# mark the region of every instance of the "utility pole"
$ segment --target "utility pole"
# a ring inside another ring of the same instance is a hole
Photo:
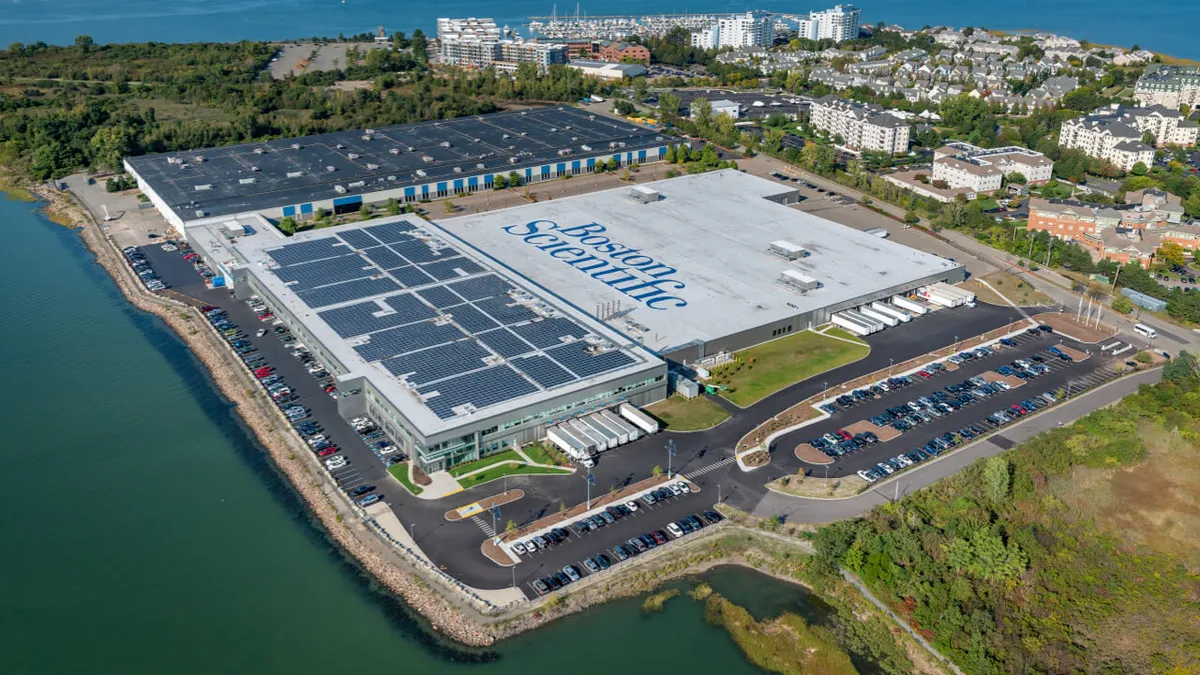
[[[1054,239],[1052,236],[1049,241],[1046,259],[1045,265],[1044,266],[1049,268],[1050,258]]]
[[[1112,284],[1112,292],[1116,292],[1115,291],[1117,284],[1122,267],[1118,266],[1116,271],[1114,277]]]

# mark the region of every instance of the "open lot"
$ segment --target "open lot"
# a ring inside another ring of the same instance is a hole
[[[963,286],[968,290],[976,294],[978,301],[1001,305],[1007,305],[1006,300],[1021,306],[1046,305],[1053,305],[1053,300],[1016,275],[1003,271],[997,271],[967,281]]]
[[[726,410],[703,394],[691,399],[676,394],[644,409],[663,423],[665,429],[673,431],[690,431],[708,429],[728,419],[731,415]]]

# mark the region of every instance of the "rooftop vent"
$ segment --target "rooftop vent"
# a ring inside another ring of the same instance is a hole
[[[344,144],[339,143],[334,146],[338,149],[343,149],[345,148]]]
[[[439,146],[443,148],[447,148],[451,147],[451,143],[448,141],[443,141],[439,143]]]
[[[423,178],[427,176],[427,174],[423,169],[419,169],[415,171],[415,175]]]
[[[389,175],[388,177],[387,175],[387,181],[395,181],[397,180],[397,176],[393,175]]]
[[[265,152],[265,148],[259,147],[254,149],[254,153],[260,155],[264,154]]]
[[[661,198],[661,194],[657,191],[644,186],[635,186],[630,191],[630,196],[637,201],[641,203],[646,204],[657,202]]]
[[[335,172],[337,168],[331,165],[327,165],[326,167],[325,165],[325,171],[329,173]]]
[[[381,167],[377,164],[373,163],[368,163],[367,166],[368,170],[376,170]]]
[[[354,181],[347,184],[351,188],[357,188],[365,186],[365,181],[360,180],[358,181]]]
[[[399,155],[400,153],[400,149],[394,147],[389,149],[389,153],[393,155]]]
[[[460,167],[454,167],[453,170],[454,173],[459,174],[457,173],[462,173],[462,168]]]
[[[502,139],[506,139],[510,138],[510,134],[506,133],[502,134]]]
[[[582,152],[591,152],[592,148],[588,145],[584,144],[580,146],[580,148]]]
[[[334,185],[334,191],[339,194],[344,194],[348,191],[346,187],[341,185]]]
[[[300,143],[292,143],[290,147],[295,150],[300,150],[302,147]]]
[[[258,172],[260,171],[259,167],[255,166],[251,166],[250,169],[250,171],[254,172]]]
[[[214,187],[210,184],[202,184],[194,186],[195,191],[209,191]]]
[[[245,178],[239,179],[239,184],[244,185],[254,184],[256,182],[256,178],[251,177],[249,178]]]
[[[486,168],[484,163],[481,162],[476,164],[476,168],[482,170]]]
[[[358,159],[359,155],[356,153],[349,153],[348,156],[349,159],[354,160]]]
[[[205,161],[205,159],[203,155],[197,155],[193,157],[193,161],[196,163],[201,163]]]
[[[287,178],[295,178],[302,177],[305,173],[302,171],[295,171],[291,172],[288,172],[286,175]]]
[[[422,161],[427,163],[435,161],[433,157],[428,155],[423,155],[422,157]]]
[[[508,159],[508,163],[516,165],[519,161],[518,157],[513,156],[515,157],[509,157]]]

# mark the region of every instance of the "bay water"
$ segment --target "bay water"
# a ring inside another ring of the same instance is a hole
[[[717,672],[727,675],[757,674],[722,630],[705,624],[701,605],[685,598],[672,601],[663,614],[640,615],[640,599],[618,600],[501,644],[495,651],[462,651],[437,639],[400,602],[380,592],[327,542],[188,349],[159,319],[130,307],[76,234],[37,215],[34,204],[0,199],[0,271],[0,379],[0,674],[21,675],[249,673],[291,675],[341,672],[456,673],[486,669],[489,675],[541,673],[569,665],[574,675],[622,672]],[[804,592],[748,573],[726,572],[719,590],[736,600],[739,589],[773,588],[771,610],[806,605]],[[757,589],[745,596],[756,604]]]
[[[409,33],[416,27],[433,36],[437,17],[490,17],[518,29],[530,15],[575,15],[602,15],[687,12],[740,12],[755,8],[797,14],[838,4],[833,0],[797,4],[791,0],[695,0],[647,5],[637,0],[606,0],[602,2],[576,2],[548,0],[511,0],[502,4],[477,0],[446,0],[436,3],[420,3],[409,0],[127,0],[0,0],[0,46],[14,42],[68,44],[79,34],[89,34],[98,42],[281,40],[374,32],[377,26]],[[1133,7],[1118,0],[1010,0],[1004,3],[975,3],[946,0],[857,0],[864,24],[897,23],[913,29],[926,25],[975,26],[1008,30],[1038,29],[1057,32],[1097,43],[1130,47],[1134,44],[1175,56],[1200,59],[1200,41],[1195,40],[1193,27],[1200,25],[1200,3],[1190,0],[1144,0]]]

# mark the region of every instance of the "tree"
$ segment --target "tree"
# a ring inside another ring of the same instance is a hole
[[[122,166],[122,159],[131,153],[132,149],[131,134],[125,126],[106,126],[98,129],[89,141],[92,149],[95,163],[100,166],[115,169]]]
[[[502,174],[498,174],[493,177],[493,189],[497,190],[501,190],[507,188],[507,178]]]
[[[712,120],[712,103],[705,98],[701,97],[696,99],[691,103],[690,110],[691,117],[699,127],[705,127],[709,126]]]
[[[672,119],[678,116],[682,102],[679,96],[670,92],[665,92],[659,96],[658,105],[660,112],[664,117]]]
[[[294,234],[297,228],[297,224],[292,217],[284,216],[279,222],[278,226],[280,231],[288,235]]]
[[[518,187],[521,183],[521,179],[519,174],[515,171],[511,171],[508,176],[508,185],[511,187]]]
[[[1132,313],[1134,306],[1131,300],[1127,297],[1123,295],[1114,295],[1111,303],[1114,310],[1123,314],[1128,314]]]
[[[401,213],[402,209],[397,199],[391,198],[386,203],[386,209],[389,215],[398,215]]]
[[[1157,260],[1173,266],[1179,265],[1180,266],[1184,265],[1186,261],[1186,252],[1179,244],[1172,242],[1163,242],[1154,254]]]
[[[1152,147],[1156,146],[1156,139],[1154,135],[1151,131],[1146,131],[1143,135],[1141,141],[1145,144]]]
[[[801,163],[807,169],[819,175],[827,175],[831,174],[836,164],[836,158],[833,149],[826,145],[818,143],[806,143],[801,154]]]
[[[639,102],[644,101],[647,95],[647,81],[645,77],[636,77],[632,83],[632,88],[634,100]]]
[[[1020,172],[1012,172],[1003,177],[1008,184],[1017,185],[1027,185],[1027,178]]]
[[[87,35],[80,35],[75,38],[74,43],[84,54],[89,53],[95,45],[93,38]]]
[[[511,532],[519,528],[516,522],[510,519],[505,526],[505,533]]]
[[[1129,172],[1136,176],[1145,176],[1148,172],[1148,168],[1144,163],[1139,161],[1134,164]]]
[[[662,474],[663,470],[661,466],[655,465],[651,470],[652,476],[658,476]]]
[[[675,145],[672,143],[668,145],[664,157],[664,161],[668,163],[675,163],[676,159],[676,150]]]
[[[984,483],[989,497],[995,502],[1000,502],[1007,498],[1010,490],[1010,476],[1011,468],[1008,460],[1001,456],[994,456],[986,460],[983,471]]]
[[[1200,218],[1200,189],[1195,189],[1189,197],[1185,200],[1184,200],[1182,205],[1186,213],[1193,218]]]

